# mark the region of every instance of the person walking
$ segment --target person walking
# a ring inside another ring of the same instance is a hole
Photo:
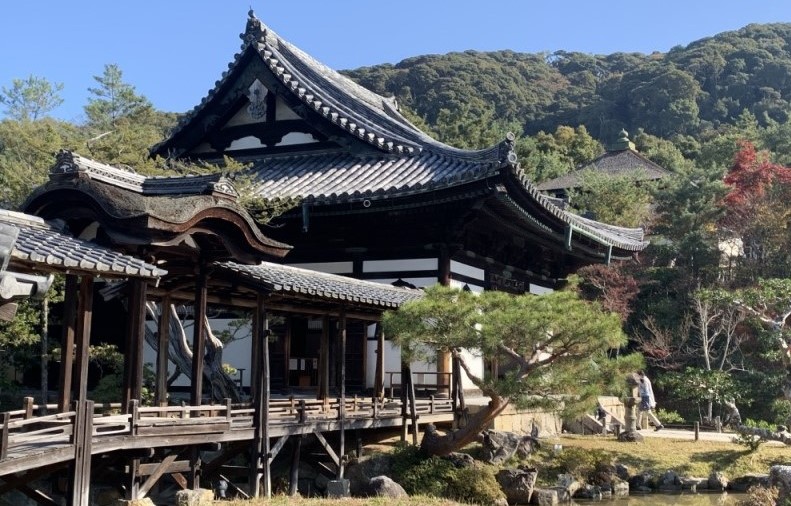
[[[654,396],[651,382],[643,370],[637,372],[639,380],[638,385],[638,394],[641,400],[639,407],[637,425],[638,429],[642,427],[644,417],[647,417],[648,422],[654,425],[656,432],[664,428],[664,427],[653,411],[656,406],[656,402]]]

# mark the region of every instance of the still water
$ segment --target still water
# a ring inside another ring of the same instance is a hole
[[[595,502],[591,501],[578,501],[570,503],[581,506],[591,506],[595,504],[602,506],[661,506],[668,505],[691,506],[735,506],[739,500],[746,499],[746,494],[741,493],[733,494],[724,493],[710,494],[703,493],[699,494],[669,494],[653,493],[655,494],[635,495],[627,497]]]

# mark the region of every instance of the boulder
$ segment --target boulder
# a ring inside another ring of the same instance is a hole
[[[566,494],[564,496],[568,496],[569,499],[574,496],[577,491],[585,485],[576,479],[573,475],[569,474],[559,474],[558,477],[557,487],[558,487],[564,490]]]
[[[370,479],[368,486],[371,495],[373,496],[393,498],[406,498],[408,495],[402,486],[387,476],[377,476]]]
[[[648,492],[652,491],[654,487],[654,475],[650,472],[643,472],[636,475],[630,477],[628,481],[629,489],[633,491]]]
[[[176,506],[212,506],[214,502],[214,493],[212,490],[204,489],[199,489],[195,490],[180,490],[176,493],[175,502]]]
[[[594,485],[586,484],[580,488],[574,493],[573,498],[578,499],[584,499],[591,500],[600,501],[604,498],[601,487]]]
[[[372,477],[391,475],[391,461],[389,457],[382,455],[368,457],[364,457],[360,459],[346,469],[344,476],[350,483],[350,492],[353,497],[367,497],[370,493],[368,486]],[[326,483],[324,487],[326,490]]]
[[[748,474],[736,478],[729,483],[729,488],[734,491],[745,492],[751,487],[756,486],[768,487],[769,483],[769,474]]]
[[[483,456],[483,460],[491,464],[500,464],[508,460],[513,457],[524,458],[531,454],[539,445],[538,440],[531,436],[523,436],[510,432],[506,432],[491,430],[487,430],[482,433]]]
[[[537,476],[537,470],[533,468],[523,467],[513,469],[504,469],[499,471],[496,476],[497,481],[509,504],[525,504],[529,503],[532,497]]]
[[[534,489],[530,504],[537,504],[540,506],[555,506],[559,504],[559,501],[557,491],[553,489]]]
[[[626,481],[618,481],[612,483],[612,495],[616,497],[625,497],[629,496],[630,490],[630,484]]]
[[[770,469],[768,480],[769,486],[777,487],[779,490],[778,504],[782,504],[782,501],[791,496],[791,466],[785,465],[773,465]]]
[[[725,491],[728,486],[728,480],[724,473],[717,471],[713,471],[709,476],[707,482],[707,489],[714,491]]]
[[[471,455],[463,453],[457,452],[453,452],[443,458],[447,460],[453,464],[457,468],[470,468],[475,467],[475,459]]]
[[[618,441],[623,442],[643,442],[644,438],[639,432],[635,431],[627,431],[625,432],[621,432],[618,436]]]
[[[661,491],[666,492],[676,492],[682,490],[682,481],[678,474],[674,471],[668,470],[658,477],[656,483],[656,488]]]
[[[630,474],[628,466],[618,463],[614,464],[614,471],[618,478],[627,482]]]

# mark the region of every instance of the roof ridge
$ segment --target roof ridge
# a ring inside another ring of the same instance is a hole
[[[191,194],[218,193],[235,199],[240,195],[229,179],[219,172],[207,174],[194,174],[174,176],[144,176],[131,169],[118,167],[103,163],[68,150],[61,149],[56,156],[56,161],[50,170],[50,179],[73,176],[83,172],[91,178],[145,195]]]

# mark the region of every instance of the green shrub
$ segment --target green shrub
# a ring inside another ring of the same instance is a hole
[[[421,495],[441,497],[467,503],[484,504],[491,504],[500,498],[504,497],[496,480],[496,469],[492,466],[476,463],[475,467],[457,468],[448,460],[438,457],[424,457],[417,446],[401,445],[392,454],[392,462],[393,478],[411,495]]]
[[[601,480],[604,470],[608,469],[613,465],[612,456],[601,450],[572,447],[567,447],[556,453],[549,453],[545,455],[544,463],[539,466],[539,482],[546,485],[554,484],[558,474],[570,474],[579,480],[592,483],[597,483]]]
[[[681,424],[685,423],[685,419],[677,411],[671,410],[666,410],[662,408],[658,408],[656,414],[660,421],[664,424]]]
[[[788,426],[791,419],[791,401],[784,399],[777,399],[772,402],[771,411],[773,418],[775,424]]]

